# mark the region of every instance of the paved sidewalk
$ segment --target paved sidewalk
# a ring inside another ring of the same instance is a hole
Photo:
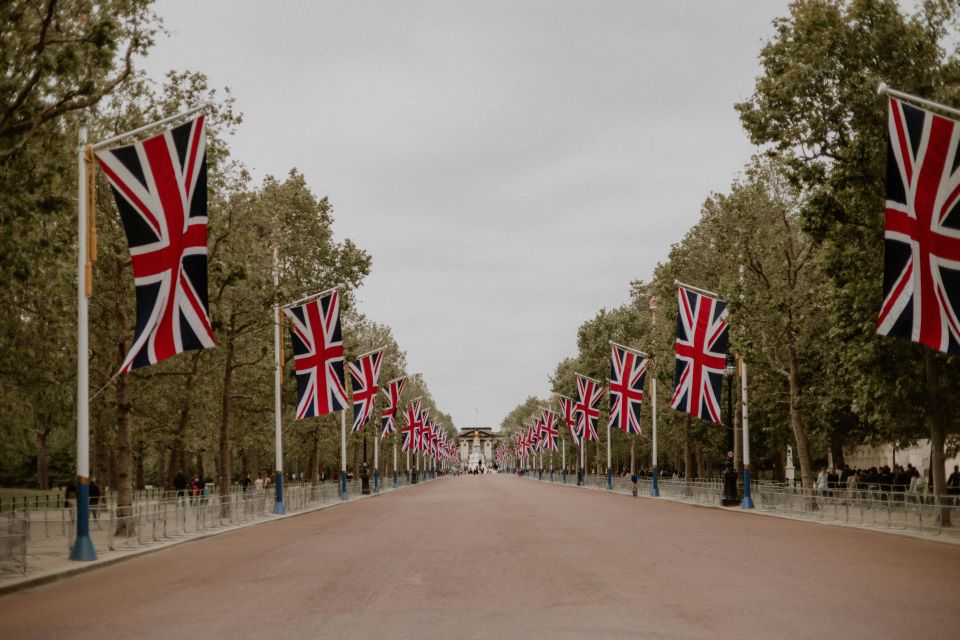
[[[86,562],[71,561],[66,550],[59,550],[40,544],[27,554],[27,572],[23,573],[10,571],[0,572],[0,595],[36,586],[109,565],[138,556],[151,553],[188,542],[218,536],[226,533],[300,516],[364,499],[375,497],[417,485],[408,485],[379,494],[353,496],[349,500],[321,504],[282,515],[269,514],[255,520],[174,536],[166,540],[151,542],[114,550],[97,550],[97,560]]]

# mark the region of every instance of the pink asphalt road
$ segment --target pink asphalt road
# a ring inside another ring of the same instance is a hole
[[[697,638],[960,638],[960,547],[873,532],[778,519],[552,485],[503,476],[450,478],[335,508],[185,544],[25,591],[0,597],[0,638],[163,638],[419,638]]]

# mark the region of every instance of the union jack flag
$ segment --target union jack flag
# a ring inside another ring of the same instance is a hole
[[[536,419],[534,419],[531,424],[527,425],[527,434],[526,438],[531,454],[538,452],[538,427]]]
[[[721,414],[719,402],[729,340],[726,302],[681,286],[678,290],[679,310],[677,326],[675,391],[670,404],[673,408],[714,423],[721,424]]]
[[[912,340],[949,354],[960,354],[960,210],[960,153],[960,123],[891,97],[889,105],[883,302],[877,324],[878,334]]]
[[[284,308],[284,312],[290,322],[290,329],[298,387],[298,403],[296,419],[320,416],[344,409],[348,402],[344,383],[343,346],[339,313],[339,296],[337,290],[330,290],[299,306]]]
[[[558,450],[557,439],[559,434],[559,430],[557,426],[557,414],[545,408],[541,408],[541,413],[540,428],[541,442],[543,442],[546,449],[550,451],[554,451]]]
[[[610,410],[609,425],[618,427],[624,432],[640,435],[640,414],[648,362],[646,355],[638,351],[611,342],[611,368],[609,390]]]
[[[406,381],[406,377],[402,377],[389,381],[386,388],[381,390],[386,397],[387,404],[382,410],[381,419],[382,433],[381,438],[393,433],[396,431],[395,417],[399,404],[399,400],[405,386]]]
[[[411,451],[416,452],[419,440],[422,423],[420,407],[420,399],[418,398],[410,402],[405,411],[405,416],[407,423],[402,429],[401,432],[403,439],[401,447],[402,451]]]
[[[596,429],[599,418],[599,403],[604,391],[603,385],[599,381],[577,373],[578,395],[574,410],[579,432],[584,441],[599,441]]]
[[[359,366],[349,362],[349,370],[353,395],[353,405],[354,417],[352,432],[359,432],[366,423],[374,409],[375,400],[379,392],[377,384],[383,360],[383,348],[358,357]]]
[[[430,435],[430,421],[429,416],[430,410],[426,408],[421,408],[421,423],[418,442],[415,450],[419,453],[429,453]]]
[[[121,373],[157,363],[183,351],[214,347],[214,338],[209,316],[207,288],[207,194],[204,116],[195,119],[135,144],[97,152],[96,157],[110,184],[128,241],[136,291],[137,320],[133,342],[121,365]]]
[[[564,421],[567,425],[572,439],[577,446],[580,446],[581,440],[581,436],[576,418],[575,409],[575,402],[570,398],[560,394],[555,394],[560,405]]]

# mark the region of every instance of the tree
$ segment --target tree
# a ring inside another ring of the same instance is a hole
[[[881,81],[907,92],[952,103],[960,103],[960,61],[955,50],[946,53],[942,44],[958,16],[958,5],[945,0],[922,3],[914,15],[904,15],[893,0],[807,0],[791,4],[790,15],[775,21],[776,35],[763,47],[760,58],[763,69],[750,99],[736,106],[753,143],[767,145],[786,159],[793,177],[812,194],[803,212],[803,224],[822,243],[821,266],[834,287],[826,306],[831,321],[831,337],[843,347],[838,357],[857,415],[878,432],[913,437],[916,427],[925,423],[931,439],[933,480],[938,492],[945,491],[943,448],[946,432],[958,428],[955,394],[943,392],[960,381],[956,358],[947,358],[917,345],[876,338],[874,326],[879,303],[883,241],[885,142],[885,107],[874,91]]]

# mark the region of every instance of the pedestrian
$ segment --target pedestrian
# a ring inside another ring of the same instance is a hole
[[[190,504],[193,505],[197,504],[199,500],[200,490],[200,485],[199,476],[194,475],[190,487]]]
[[[186,493],[187,482],[182,470],[178,472],[173,481],[173,485],[176,492],[178,506],[183,503]]]
[[[634,473],[631,475],[632,491],[632,495],[635,499],[638,496],[639,480],[638,474]]]
[[[89,487],[89,501],[91,513],[94,519],[99,519],[99,503],[101,495],[101,491],[99,487],[96,483],[95,477],[91,477]]]
[[[264,487],[264,483],[263,474],[262,472],[255,481],[255,488],[257,491],[261,491]]]
[[[251,483],[250,473],[246,473],[242,479],[241,484],[243,493],[246,493]]]
[[[955,465],[953,473],[949,476],[947,484],[949,495],[960,495],[960,465]]]

